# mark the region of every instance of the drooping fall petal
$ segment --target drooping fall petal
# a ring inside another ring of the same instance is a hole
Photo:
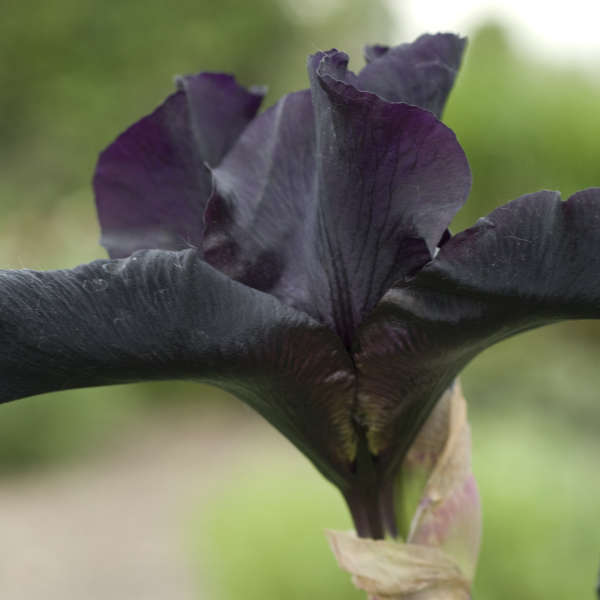
[[[520,332],[564,319],[600,318],[600,187],[579,192],[564,203],[557,192],[541,192],[524,196],[494,211],[471,228],[455,236],[443,245],[437,257],[414,277],[391,290],[360,329],[360,353],[355,356],[359,377],[359,403],[372,451],[384,457],[389,472],[396,469],[421,425],[438,399],[463,367],[477,354],[494,343]]]
[[[344,489],[354,452],[354,434],[350,416],[354,395],[354,376],[350,359],[336,335],[310,317],[280,303],[277,299],[232,281],[202,261],[197,250],[179,251],[141,251],[126,259],[98,261],[69,270],[41,272],[29,271],[0,271],[0,402],[56,390],[148,380],[191,379],[210,383],[232,392],[257,410],[308,455],[326,476]]]
[[[206,165],[217,165],[259,108],[263,93],[257,90],[249,91],[238,85],[230,75],[203,73],[178,79],[179,90],[151,114],[143,118],[118,137],[100,156],[94,178],[94,187],[99,218],[102,231],[102,243],[113,258],[124,257],[139,249],[159,249],[176,250],[200,246],[202,242],[204,208],[211,191],[211,175]]]

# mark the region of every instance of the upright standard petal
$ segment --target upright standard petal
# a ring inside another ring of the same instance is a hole
[[[435,259],[414,277],[389,292],[360,330],[360,350],[355,357],[359,378],[359,402],[362,421],[367,429],[371,451],[379,456],[389,473],[396,469],[420,427],[443,392],[462,368],[477,354],[489,346],[514,334],[564,319],[600,318],[600,187],[581,191],[562,203],[559,193],[546,191],[524,196],[494,211],[475,225],[446,242]]]
[[[313,55],[308,62],[316,124],[317,184],[318,203],[307,243],[315,249],[321,269],[311,271],[313,300],[322,321],[329,323],[349,347],[355,328],[395,282],[403,280],[429,261],[450,221],[467,197],[471,180],[467,160],[454,134],[431,113],[415,106],[388,102],[373,94],[361,91],[351,83],[357,78],[347,71],[348,55],[335,51]]]
[[[439,34],[434,35],[424,34],[412,43],[396,46],[392,48],[378,45],[365,47],[365,57],[368,63],[358,75],[357,84],[359,88],[372,92],[389,101],[409,103],[427,109],[440,118],[458,72],[466,43],[466,39],[453,34]]]
[[[0,402],[55,390],[149,380],[184,378],[208,382],[228,390],[250,404],[299,447],[327,477],[344,490],[354,455],[354,434],[350,415],[355,389],[352,362],[338,339],[325,327],[270,296],[236,283],[201,261],[197,250],[177,252],[159,251],[139,252],[124,260],[98,261],[69,270],[44,272],[24,271],[0,271]]]
[[[315,138],[313,109],[309,90],[305,90],[287,95],[256,118],[241,135],[237,143],[219,167],[213,170],[214,191],[208,203],[205,218],[204,256],[206,261],[231,277],[257,289],[269,292],[288,304],[310,313],[311,309],[308,299],[308,273],[312,257],[306,243],[305,231],[307,218],[314,211],[315,197]]]
[[[151,114],[143,118],[118,137],[100,156],[94,178],[94,187],[99,218],[102,230],[102,243],[112,257],[124,257],[139,249],[162,249],[175,250],[201,246],[202,240],[203,214],[211,189],[211,175],[206,165],[217,165],[259,108],[263,92],[244,90],[230,75],[204,73],[178,79],[179,90]]]
[[[338,332],[349,348],[355,327],[395,281],[405,277],[428,261],[451,219],[466,198],[471,183],[467,161],[453,133],[427,111],[408,105],[388,102],[355,87],[358,78],[347,69],[347,55],[335,51],[315,55],[309,62],[312,90],[292,93],[254,120],[219,167],[213,170],[215,190],[207,205],[204,246],[206,260],[236,280],[269,293],[325,323]]]

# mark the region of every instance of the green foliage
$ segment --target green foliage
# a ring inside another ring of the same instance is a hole
[[[476,33],[469,42],[464,65],[444,116],[445,122],[454,129],[469,158],[474,177],[471,197],[454,224],[455,231],[469,226],[496,207],[524,194],[542,189],[556,189],[562,192],[564,198],[580,189],[600,185],[600,168],[598,160],[600,85],[577,70],[541,65],[517,52],[508,44],[506,31],[494,26],[488,26]]]
[[[140,413],[141,398],[134,392],[123,396],[121,388],[116,387],[63,393],[53,393],[3,405],[0,415],[0,474],[13,473],[62,461],[81,460],[82,456],[88,456],[102,446],[119,431],[123,432]]]
[[[4,11],[0,28],[0,151],[0,211],[11,209],[41,211],[56,203],[57,198],[89,183],[98,152],[126,127],[151,110],[173,89],[172,80],[177,74],[207,70],[233,72],[243,84],[272,84],[269,103],[291,88],[307,87],[305,60],[308,53],[337,44],[358,56],[365,40],[378,38],[385,27],[385,14],[379,1],[347,0],[312,21],[296,20],[292,1],[256,0],[248,4],[233,0],[182,0],[170,5],[158,0],[105,1],[87,0],[63,0],[51,3],[35,0],[24,3],[8,0],[12,7]]]
[[[474,596],[486,600],[510,598],[529,600],[549,600],[567,598],[592,598],[593,581],[597,568],[597,550],[600,539],[596,525],[600,480],[597,476],[596,458],[600,453],[597,394],[600,378],[597,368],[597,350],[569,334],[573,324],[566,323],[506,341],[487,351],[465,370],[463,379],[465,395],[469,402],[474,444],[473,461],[482,497],[484,514],[484,537]]]
[[[211,592],[208,596],[222,600],[261,600],[265,598],[299,600],[327,598],[349,600],[364,600],[364,594],[353,588],[348,576],[338,569],[324,534],[325,528],[346,530],[352,528],[348,512],[338,492],[321,477],[317,477],[313,467],[303,457],[295,456],[288,460],[281,460],[264,451],[255,453],[235,478],[210,504],[191,529],[193,552],[203,590],[208,586]]]
[[[473,597],[489,600],[502,600],[509,598],[528,600],[548,600],[570,598],[591,598],[598,561],[598,499],[600,495],[600,481],[597,475],[597,457],[600,451],[600,442],[577,435],[567,427],[528,411],[510,410],[497,419],[488,419],[476,422],[474,435],[476,447],[474,462],[484,506],[484,542]]]
[[[143,426],[145,419],[159,420],[166,416],[168,421],[175,411],[184,411],[193,406],[195,418],[201,419],[204,410],[213,411],[217,408],[225,414],[234,406],[238,406],[238,400],[219,389],[208,385],[183,382],[160,382],[149,384],[124,385],[72,390],[41,395],[1,405],[0,418],[0,476],[51,466],[62,463],[90,458],[108,448],[111,443],[127,434],[132,428]]]

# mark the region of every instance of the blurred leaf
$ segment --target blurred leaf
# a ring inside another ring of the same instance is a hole
[[[482,28],[470,39],[464,64],[448,106],[444,120],[456,133],[468,156],[474,176],[471,197],[453,224],[453,231],[458,231],[473,224],[476,219],[487,214],[494,208],[524,194],[542,189],[557,189],[566,198],[577,190],[600,185],[600,171],[598,167],[600,84],[574,69],[541,65],[517,52],[509,45],[507,32],[498,26],[492,24]]]
[[[325,528],[330,527],[348,529],[352,527],[350,517],[339,493],[322,478],[317,476],[312,466],[298,455],[287,461],[257,448],[235,475],[233,481],[214,496],[192,529],[195,562],[204,586],[211,585],[213,589],[210,596],[222,600],[253,600],[274,599],[299,600],[327,598],[333,600],[364,600],[364,594],[354,588],[348,575],[338,569],[325,537]]]

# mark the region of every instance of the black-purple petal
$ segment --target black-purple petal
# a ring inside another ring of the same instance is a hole
[[[217,166],[237,140],[239,136],[258,111],[266,90],[260,86],[247,89],[239,85],[231,75],[219,73],[202,73],[197,75],[185,76],[177,78],[177,88],[185,93],[189,109],[190,123],[198,151],[208,165],[212,167]]]
[[[203,213],[212,188],[210,172],[206,165],[217,165],[259,108],[263,93],[256,90],[249,91],[238,85],[230,75],[203,73],[198,75],[182,77],[178,81],[179,91],[172,95],[156,110],[133,125],[104,150],[100,156],[94,178],[94,187],[103,243],[112,257],[124,257],[139,249],[164,249],[175,250],[201,246],[203,230]]]
[[[98,261],[69,270],[43,272],[27,271],[0,271],[0,402],[55,390],[147,380],[190,379],[211,383],[230,391],[251,405],[307,454],[324,474],[343,489],[350,476],[350,465],[356,451],[351,416],[355,386],[352,362],[339,340],[325,327],[274,298],[233,281],[203,262],[196,250],[174,252],[153,250],[136,253],[127,259]]]
[[[306,242],[307,221],[314,212],[315,197],[315,138],[313,109],[310,92],[306,90],[287,95],[256,118],[241,135],[237,143],[219,167],[213,170],[214,192],[208,203],[205,218],[204,259],[227,275],[252,287],[273,294],[289,305],[311,312],[308,296],[308,273],[312,256]]]
[[[452,217],[465,200],[470,186],[470,173],[466,159],[453,133],[429,112],[418,107],[389,102],[355,87],[358,78],[347,69],[347,55],[334,50],[313,56],[308,63],[312,89],[288,95],[253,121],[218,168],[213,169],[214,191],[206,207],[204,249],[206,261],[234,279],[271,294],[335,329],[349,347],[357,324],[395,281],[399,281],[429,261]]]
[[[389,101],[409,103],[426,109],[441,117],[443,110],[461,64],[462,55],[467,41],[455,34],[439,34],[434,35],[424,34],[412,43],[400,45],[390,48],[378,45],[365,47],[365,57],[368,63],[359,74],[357,84],[360,89],[372,92]]]
[[[444,390],[465,365],[477,354],[494,343],[520,332],[564,319],[600,318],[600,187],[579,192],[564,203],[557,192],[541,192],[524,196],[494,211],[475,225],[446,242],[435,259],[410,280],[390,291],[360,329],[360,350],[355,357],[359,378],[359,405],[372,451],[384,457],[389,470],[396,468],[417,431]]]
[[[318,202],[314,226],[306,242],[316,249],[320,270],[311,270],[311,292],[321,320],[330,324],[348,345],[357,326],[394,282],[404,279],[429,261],[448,224],[467,197],[471,180],[467,160],[453,133],[430,112],[411,105],[387,102],[374,94],[361,91],[352,84],[356,78],[346,70],[348,58],[344,53],[332,51],[311,56],[309,64],[316,127],[317,183]]]

